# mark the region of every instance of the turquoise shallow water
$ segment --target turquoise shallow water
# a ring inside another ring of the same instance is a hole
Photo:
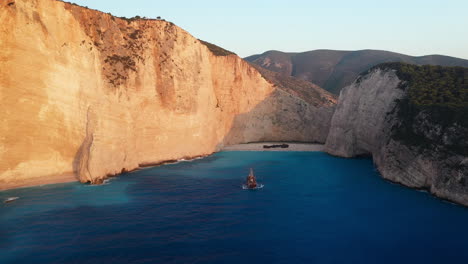
[[[0,263],[284,263],[468,263],[468,209],[435,198],[426,193],[402,187],[382,180],[369,159],[340,159],[318,152],[221,152],[204,159],[152,168],[126,174],[112,180],[106,185],[92,186],[75,183],[51,185],[0,192],[0,199],[15,196],[21,197],[13,203],[0,205]],[[241,185],[250,167],[254,168],[259,181],[266,186],[262,189],[254,191],[241,189]]]

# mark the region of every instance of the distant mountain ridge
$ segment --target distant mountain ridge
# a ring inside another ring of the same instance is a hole
[[[338,94],[342,88],[352,83],[359,74],[378,64],[389,62],[402,62],[419,65],[426,65],[457,66],[468,67],[468,60],[448,56],[438,55],[429,55],[416,57],[398,53],[380,50],[366,50],[350,51],[328,50],[316,50],[298,53],[292,52],[284,52],[271,50],[262,54],[252,55],[243,59],[258,65],[271,71],[277,72],[311,82],[333,93]]]

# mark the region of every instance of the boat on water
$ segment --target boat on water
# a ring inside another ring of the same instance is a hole
[[[252,189],[257,187],[257,184],[256,179],[254,175],[253,170],[254,169],[250,168],[250,172],[248,176],[247,177],[246,184],[248,188]]]
[[[10,203],[20,198],[18,197],[10,197],[6,199],[5,198],[4,203]]]
[[[250,168],[250,172],[246,179],[246,183],[243,185],[243,189],[258,189],[263,187],[263,185],[258,183],[257,182],[252,168]]]

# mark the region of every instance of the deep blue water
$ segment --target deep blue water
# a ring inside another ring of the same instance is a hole
[[[369,159],[340,159],[318,152],[221,152],[204,159],[153,168],[126,174],[112,180],[108,185],[92,186],[75,183],[51,185],[0,192],[0,200],[14,195],[21,198],[12,203],[0,205],[0,263],[409,263],[468,263],[468,209],[435,198],[426,193],[402,187],[382,180]],[[266,186],[262,189],[254,191],[241,189],[241,185],[250,167],[254,168],[258,180]]]

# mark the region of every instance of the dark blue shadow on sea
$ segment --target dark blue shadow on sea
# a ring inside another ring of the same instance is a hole
[[[425,193],[395,185],[381,179],[369,159],[340,159],[318,152],[222,152],[205,159],[151,168],[123,175],[102,186],[90,186],[73,183],[13,190],[0,193],[0,199],[11,196],[19,196],[20,200],[0,206],[0,263],[468,263],[468,212],[466,208],[441,201]],[[262,190],[242,190],[241,185],[250,167],[254,168],[259,182],[266,184]]]

